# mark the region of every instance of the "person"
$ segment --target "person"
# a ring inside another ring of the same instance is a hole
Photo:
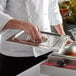
[[[51,32],[50,25],[54,26],[58,33],[62,35],[62,34],[65,35],[65,34],[62,24],[62,18],[60,14],[58,4],[58,0],[0,0],[0,33],[1,31],[0,36],[0,75],[3,76],[15,76],[23,71],[45,59],[46,55],[48,55],[47,53],[45,56],[45,54],[35,58],[33,52],[33,47],[29,46],[29,48],[27,45],[23,45],[15,43],[14,43],[7,41],[8,38],[17,33],[21,30],[22,30],[29,34],[33,40],[35,40],[39,42],[40,43],[42,39],[40,32],[41,31]],[[71,43],[72,41],[70,38],[67,43]]]

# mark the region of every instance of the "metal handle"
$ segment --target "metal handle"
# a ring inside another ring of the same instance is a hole
[[[40,31],[41,33],[50,35],[61,36],[61,35],[56,33],[50,32],[48,32]]]

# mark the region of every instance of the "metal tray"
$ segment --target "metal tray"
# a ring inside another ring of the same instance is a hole
[[[53,49],[57,50],[63,47],[67,41],[70,37],[67,35],[62,35],[62,36],[58,34],[54,33],[46,32],[41,31],[41,35],[46,38],[48,39],[45,41],[43,41],[39,44],[32,41],[30,41],[30,37],[24,32],[22,31],[18,33],[7,39],[7,41],[9,41],[19,43],[24,44],[35,47],[39,47],[43,49],[49,50],[53,50]]]

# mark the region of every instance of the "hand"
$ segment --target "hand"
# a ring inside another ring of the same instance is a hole
[[[26,23],[28,24],[24,24],[22,28],[25,32],[31,36],[31,40],[32,40],[39,43],[43,40],[42,39],[40,32],[39,27],[30,23]]]
[[[66,42],[66,45],[70,44],[74,41],[71,39],[70,39]]]

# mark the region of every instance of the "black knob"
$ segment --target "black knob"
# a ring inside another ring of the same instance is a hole
[[[59,67],[64,67],[65,65],[65,61],[63,60],[57,60],[56,66]]]

